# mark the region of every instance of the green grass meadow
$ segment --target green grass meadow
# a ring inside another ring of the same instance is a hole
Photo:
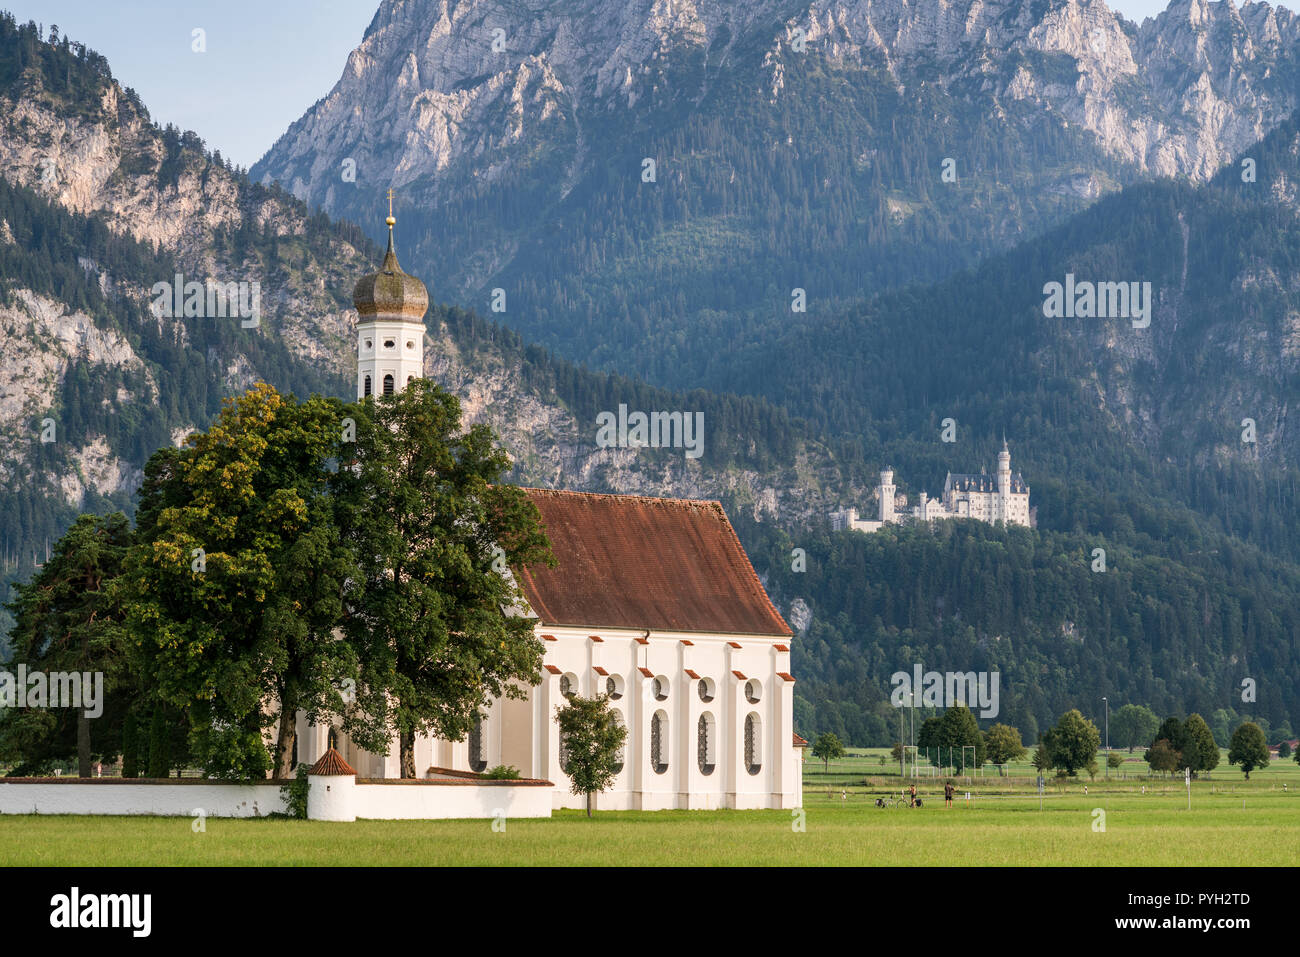
[[[880,768],[878,750],[858,750],[826,771],[818,761],[805,764],[804,812],[774,811],[600,812],[590,821],[579,811],[560,811],[550,820],[508,820],[504,831],[494,831],[490,821],[359,821],[351,825],[276,819],[209,819],[198,833],[189,818],[0,816],[0,865],[96,866],[101,865],[419,865],[833,866],[837,865],[1224,866],[1294,865],[1300,857],[1300,767],[1289,760],[1255,772],[1247,783],[1238,768],[1222,765],[1210,778],[1192,782],[1190,812],[1182,779],[1140,780],[1135,774],[1146,765],[1133,761],[1114,778],[1050,780],[1040,803],[1031,769],[1012,767],[1004,778],[993,772],[957,780],[959,799],[950,810],[942,805],[942,777],[917,779],[923,808],[875,807],[875,799],[902,790],[897,767]]]

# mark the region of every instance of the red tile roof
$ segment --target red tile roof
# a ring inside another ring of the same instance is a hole
[[[539,565],[521,569],[518,577],[534,613],[543,623],[726,634],[792,637],[792,632],[771,603],[719,502],[523,489],[539,511],[558,564],[554,569]]]
[[[343,776],[353,775],[357,773],[347,763],[335,749],[330,747],[309,770],[307,774],[321,776]]]
[[[642,676],[648,678],[654,678],[654,673],[650,669],[643,667],[639,667],[638,669]]]
[[[688,669],[684,669],[686,674],[693,680],[698,680],[700,676],[692,670]]]
[[[595,672],[602,676],[608,676],[608,671],[600,666],[593,666]]]
[[[730,647],[738,649],[742,647],[740,644],[734,641],[729,641],[728,644]]]
[[[544,667],[552,674],[562,674],[562,670],[554,665],[548,664]]]
[[[556,636],[549,634],[542,634],[540,637],[545,641],[557,641]]]
[[[789,652],[789,646],[782,644],[774,644],[774,649],[779,652]]]
[[[795,682],[796,679],[791,675],[780,671],[777,675],[787,682]]]
[[[742,680],[747,680],[747,678],[744,674],[739,671],[733,670],[733,674],[737,679]]]
[[[793,737],[793,746],[798,747],[807,747],[809,742],[794,732]]]
[[[589,635],[588,638],[594,642],[603,643],[604,639],[597,635]]]
[[[693,647],[694,643],[688,639],[680,639],[679,642],[680,644]]]

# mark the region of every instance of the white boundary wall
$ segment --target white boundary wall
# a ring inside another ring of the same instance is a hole
[[[201,814],[208,817],[257,817],[287,811],[278,784],[247,784],[214,782],[190,783],[186,781],[147,783],[97,779],[95,783],[24,781],[0,781],[0,814],[146,815],[195,817]]]
[[[357,783],[353,798],[353,806],[357,818],[394,820],[401,819],[504,818],[551,818],[553,785],[545,784],[526,784],[504,783],[484,784],[414,781],[410,783]]]
[[[287,812],[278,783],[252,784],[178,781],[163,783],[98,779],[94,782],[0,781],[0,814],[136,815],[249,818]],[[379,820],[434,819],[550,818],[553,788],[549,783],[410,781],[356,783],[352,776],[311,777],[308,817],[320,820],[375,819]],[[329,786],[331,798],[320,800],[324,788]]]

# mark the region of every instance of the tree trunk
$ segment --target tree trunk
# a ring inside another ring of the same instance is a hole
[[[296,735],[296,708],[290,707],[282,707],[280,717],[275,755],[275,764],[274,773],[276,777],[286,779],[294,777],[293,758]]]
[[[593,795],[590,791],[586,796],[586,807],[587,817],[591,819],[592,813]]]
[[[401,778],[416,778],[414,747],[415,743],[415,732],[400,732],[399,738],[401,773]]]
[[[78,777],[88,778],[92,775],[91,760],[90,719],[86,716],[83,709],[77,716]]]

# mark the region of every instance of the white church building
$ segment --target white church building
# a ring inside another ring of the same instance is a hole
[[[501,765],[514,766],[523,777],[552,782],[554,807],[583,807],[583,797],[571,794],[555,712],[569,694],[609,694],[610,704],[629,731],[616,781],[596,799],[602,809],[791,808],[802,806],[802,739],[794,735],[790,643],[793,633],[772,604],[719,502],[525,489],[538,509],[558,565],[515,570],[545,652],[541,680],[520,699],[492,700],[466,741],[451,741],[425,736],[415,742],[416,770],[430,778],[470,774]],[[424,315],[429,300],[424,285],[397,265],[390,214],[388,249],[380,270],[359,280],[353,296],[359,314],[357,397],[395,392],[423,374]],[[297,760],[312,765],[333,745],[360,779],[400,777],[396,736],[387,755],[366,752],[335,727],[312,725],[299,715]]]
[[[878,511],[876,520],[861,519],[858,510],[852,507],[831,512],[830,518],[833,531],[850,530],[873,532],[887,525],[911,521],[930,521],[963,518],[1027,526],[1034,526],[1034,512],[1029,503],[1030,489],[1020,474],[1011,471],[1009,447],[1004,439],[998,458],[996,475],[948,473],[941,498],[931,499],[925,491],[919,492],[917,504],[909,507],[897,492],[893,470],[887,467],[881,471],[877,489]]]

